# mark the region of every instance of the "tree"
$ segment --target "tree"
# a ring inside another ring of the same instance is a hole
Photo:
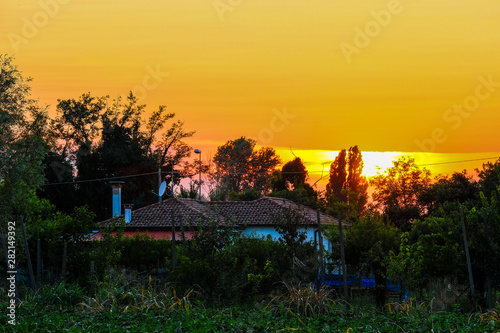
[[[311,273],[318,274],[316,269],[306,272],[300,272],[295,269],[296,264],[295,263],[297,258],[300,261],[305,261],[310,258],[306,241],[307,237],[307,225],[304,225],[302,216],[300,210],[289,208],[283,208],[276,214],[271,216],[275,230],[279,233],[280,237],[278,239],[279,242],[284,245],[285,251],[284,255],[292,268],[292,275],[293,279],[297,278],[302,279],[309,279]]]
[[[500,186],[500,158],[494,163],[489,162],[483,164],[482,170],[475,169],[477,173],[478,171],[480,189],[486,196],[490,196],[492,192],[496,192]]]
[[[350,212],[355,216],[363,211],[367,202],[367,195],[368,183],[366,179],[362,174],[364,164],[358,146],[349,147],[349,151],[341,150],[330,167],[330,177],[326,189],[327,195],[330,199],[331,203],[341,203],[345,204]]]
[[[465,211],[466,225],[470,253],[476,294],[481,306],[486,306],[485,291],[489,288],[490,298],[491,301],[491,286],[500,286],[500,207],[497,191],[492,191],[490,197],[480,192],[480,204],[472,208]]]
[[[26,216],[26,230],[31,250],[37,248],[37,240],[40,239],[42,258],[44,264],[47,269],[55,268],[56,274],[60,272],[59,269],[62,261],[64,245],[66,242],[67,250],[67,270],[69,277],[75,281],[85,282],[90,262],[88,254],[89,236],[97,227],[94,221],[95,215],[85,207],[74,207],[71,214],[66,214],[56,210],[55,206],[46,199],[39,199],[33,192],[24,199],[29,209]],[[34,255],[31,260],[35,260]]]
[[[428,213],[425,215],[446,216],[449,212],[457,209],[458,203],[468,207],[472,207],[478,203],[479,189],[478,183],[470,177],[464,169],[462,172],[456,172],[451,175],[443,176],[436,179],[437,180],[423,190],[419,197],[419,201]]]
[[[31,99],[29,82],[31,78],[25,78],[13,63],[13,58],[5,55],[0,55],[0,209],[0,216],[5,220],[12,219],[14,215],[25,215],[27,208],[25,198],[35,189],[39,188],[44,183],[42,162],[47,152],[47,147],[44,140],[47,135],[47,127],[48,117],[45,109],[39,107],[35,100]]]
[[[54,158],[64,162],[69,161],[74,167],[75,180],[80,182],[76,185],[68,188],[75,193],[79,204],[88,204],[101,220],[111,216],[110,208],[111,204],[110,186],[105,182],[85,182],[93,179],[143,175],[139,177],[129,177],[125,185],[126,189],[123,194],[123,201],[139,207],[155,202],[158,198],[150,192],[158,187],[158,179],[155,173],[161,167],[165,172],[165,179],[169,184],[171,172],[175,167],[182,168],[181,177],[175,177],[174,181],[178,183],[182,176],[191,176],[192,167],[186,160],[192,150],[183,140],[192,136],[195,132],[186,132],[181,121],[171,123],[170,127],[166,127],[167,122],[175,117],[175,113],[167,113],[165,106],[161,106],[145,121],[142,116],[147,106],[138,104],[137,99],[131,92],[124,102],[117,98],[109,107],[107,97],[92,97],[88,92],[77,99],[59,100],[57,107],[58,115],[53,124],[53,129],[56,137],[63,139],[61,144],[54,149]],[[55,194],[43,193],[49,197]]]
[[[216,183],[216,187],[211,194],[211,199],[222,200],[227,199],[229,193],[233,191],[237,193],[244,191],[251,187],[264,194],[269,190],[269,182],[273,171],[281,162],[274,149],[267,147],[263,147],[255,151],[255,140],[245,138],[245,136],[235,140],[230,140],[223,145],[218,147],[215,155],[213,159],[215,169],[212,175],[212,180]]]
[[[319,200],[318,193],[311,185],[306,182],[308,178],[308,172],[300,157],[296,157],[295,159],[284,164],[281,170],[281,172],[277,171],[274,172],[270,182],[270,185],[272,192],[268,195],[274,197],[285,198],[300,204],[316,209],[323,205]]]
[[[387,289],[387,282],[386,284],[388,259],[390,251],[397,251],[398,245],[398,233],[397,229],[390,225],[384,224],[383,220],[379,214],[374,211],[359,218],[352,222],[350,227],[346,231],[345,249],[346,253],[346,261],[351,266],[358,267],[360,273],[366,276],[374,276],[376,284],[376,302],[377,306],[381,307],[385,305],[385,301]],[[337,237],[332,237],[331,241],[335,244],[339,234],[333,233]],[[338,258],[333,259],[338,261]]]
[[[461,245],[460,240],[461,236],[460,225],[451,218],[428,217],[423,220],[416,220],[412,229],[402,234],[401,239],[400,249],[398,254],[392,253],[389,268],[390,274],[392,278],[410,288],[418,290],[421,294],[425,286],[430,282],[440,279],[454,277],[463,268],[461,254]]]
[[[424,207],[419,200],[419,197],[430,184],[430,173],[426,168],[420,169],[416,164],[413,158],[402,157],[397,161],[393,162],[393,167],[389,168],[382,174],[378,173],[371,182],[375,189],[372,195],[374,208],[381,210],[386,218],[403,231],[408,231],[411,227],[414,220],[420,218],[424,212]]]
[[[355,209],[359,214],[363,211],[367,202],[367,195],[368,181],[362,174],[364,165],[361,152],[359,150],[357,145],[349,149],[347,160],[347,177],[346,181],[348,200],[349,205]]]
[[[300,157],[296,157],[295,159],[286,163],[282,168],[281,172],[281,176],[286,183],[288,188],[293,190],[298,188],[305,183],[308,178],[308,172]]]
[[[346,194],[341,192],[346,188],[347,175],[346,160],[346,150],[344,149],[339,152],[339,153],[330,167],[330,174],[329,181],[326,187],[327,194],[336,200],[346,202],[347,200]]]

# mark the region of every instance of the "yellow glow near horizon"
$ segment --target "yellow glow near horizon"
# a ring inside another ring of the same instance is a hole
[[[293,159],[295,157],[293,156],[300,157],[308,170],[311,177],[320,177],[328,174],[331,163],[334,161],[339,152],[339,151],[306,150],[290,150],[290,148],[285,148],[280,147],[276,148],[277,154],[282,158],[283,164]],[[367,177],[375,176],[378,172],[382,172],[393,165],[392,162],[397,161],[399,157],[409,155],[408,153],[400,152],[361,152],[364,164],[363,171],[363,175]]]
[[[393,162],[404,156],[410,157],[415,159],[415,163],[421,168],[425,168],[431,171],[431,176],[446,175],[464,170],[467,170],[469,174],[475,175],[475,168],[481,169],[483,163],[494,162],[500,157],[500,153],[483,153],[467,154],[461,153],[453,154],[410,152],[366,152],[361,151],[364,164],[363,175],[369,178],[383,172],[388,168],[393,167]],[[289,150],[291,148],[277,147],[276,152],[282,159],[283,163],[290,161],[296,156],[301,158],[309,173],[311,183],[317,182],[318,188],[323,189],[328,181],[329,167],[340,151],[302,150]]]

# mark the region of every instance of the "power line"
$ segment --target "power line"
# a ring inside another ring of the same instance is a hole
[[[101,181],[106,181],[110,180],[128,178],[144,176],[149,175],[158,174],[158,172],[151,172],[149,173],[137,174],[131,175],[119,176],[103,178],[90,179],[86,180],[73,181],[69,182],[49,183],[44,184],[44,186],[57,185],[73,184],[90,182]]]
[[[74,184],[101,181],[105,181],[119,179],[138,177],[150,175],[157,175],[159,172],[150,172],[148,173],[136,174],[130,175],[100,178],[91,179],[74,181],[67,182],[49,183],[44,184],[43,186],[62,185]],[[261,175],[277,173],[278,174],[301,174],[308,173],[307,171],[305,172],[298,171],[294,172],[293,171],[285,172],[275,170],[270,172],[234,172],[224,173],[221,175]],[[424,164],[418,164],[418,166],[428,166],[450,164],[468,162],[487,160],[496,159],[500,158],[499,156],[485,158],[464,160],[443,162],[432,163]],[[170,174],[170,172],[166,172],[164,173]]]
[[[110,180],[128,178],[144,176],[151,175],[157,175],[159,172],[152,172],[148,173],[136,174],[131,175],[119,176],[103,178],[99,178],[83,180],[64,182],[53,183],[49,183],[43,184],[43,186],[60,185],[83,183],[101,181],[106,181]],[[227,173],[230,175],[251,175],[268,174],[271,172],[263,172],[259,173]],[[290,172],[272,171],[281,174],[303,174],[306,172]],[[163,173],[169,174],[172,172],[162,172]],[[177,173],[179,172],[173,171]]]
[[[420,164],[417,166],[428,166],[437,165],[448,164],[459,163],[468,162],[485,160],[498,159],[500,158],[500,157],[495,156],[497,157],[482,158],[478,159],[463,160],[455,161],[441,162],[425,164]]]

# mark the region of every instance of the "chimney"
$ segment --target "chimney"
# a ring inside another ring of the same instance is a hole
[[[133,205],[134,204],[124,204],[124,215],[125,221],[126,223],[130,223],[132,218],[131,213]]]
[[[113,218],[121,215],[121,191],[122,185],[125,183],[122,181],[109,181],[112,186],[112,216]]]

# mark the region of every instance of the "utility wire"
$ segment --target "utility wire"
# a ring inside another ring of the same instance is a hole
[[[149,172],[151,173],[136,174],[123,176],[119,176],[103,178],[99,178],[83,180],[66,182],[50,183],[43,184],[43,186],[60,185],[73,184],[90,182],[101,181],[106,181],[110,180],[128,178],[144,176],[151,175],[157,175],[159,172]],[[229,175],[250,175],[269,174],[269,172],[253,173],[231,173],[230,171]],[[281,174],[304,174],[304,172],[290,172],[272,171]],[[163,171],[161,172],[169,175],[172,173],[167,171]],[[173,172],[178,173],[177,170]]]
[[[130,175],[102,178],[91,179],[85,180],[73,181],[69,182],[49,183],[44,184],[44,186],[56,185],[73,184],[90,182],[101,181],[105,181],[109,180],[118,179],[128,178],[144,176],[149,175],[158,174],[158,172],[152,172],[148,173]]]
[[[48,183],[44,184],[44,186],[74,184],[101,181],[105,181],[117,179],[130,178],[151,175],[157,175],[159,172],[150,172],[148,173],[136,174],[130,175],[101,178],[73,181],[68,182]],[[443,162],[423,164],[419,164],[416,166],[428,166],[450,164],[468,162],[487,160],[496,159],[500,158],[500,157],[497,156],[485,158],[464,160]],[[260,175],[269,174],[269,172],[259,172],[255,173],[247,172],[230,172],[223,175]],[[274,171],[271,173],[288,174],[303,174],[306,172],[291,172]],[[161,172],[163,173],[170,174],[170,172]]]
[[[457,161],[441,162],[425,164],[420,164],[417,166],[428,166],[437,165],[448,164],[457,163],[468,162],[485,160],[498,159],[500,158],[500,157],[496,156],[495,157],[483,158],[477,159],[463,160]]]

